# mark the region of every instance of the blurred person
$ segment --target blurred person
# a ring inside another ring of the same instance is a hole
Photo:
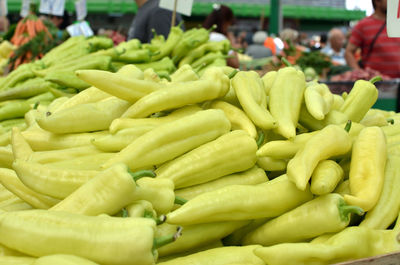
[[[246,54],[250,56],[255,59],[259,58],[263,58],[272,56],[272,50],[264,46],[264,42],[268,36],[267,32],[261,31],[257,31],[253,36],[253,44],[252,44],[247,47]]]
[[[289,28],[285,28],[279,35],[284,44],[284,47],[282,51],[281,50],[281,55],[285,57],[291,64],[295,64],[297,59],[301,56],[303,52],[308,52],[309,50],[310,49],[304,46],[299,43],[299,32],[296,30]]]
[[[386,26],[387,0],[372,0],[374,11],[374,13],[358,22],[351,32],[351,35],[348,43],[346,47],[345,56],[348,65],[354,69],[369,68],[376,70],[383,74],[390,76],[392,78],[400,78],[400,38],[389,38],[387,35]],[[361,62],[356,60],[356,53],[359,48],[361,51]]]
[[[9,21],[7,17],[5,16],[0,16],[0,32],[6,32],[8,31],[10,22]]]
[[[277,53],[277,49],[276,38],[275,38],[272,36],[267,36],[265,39],[263,44],[264,46],[265,47],[271,51],[272,55],[276,55]]]
[[[153,28],[158,35],[163,35],[167,39],[171,26],[172,15],[172,11],[165,9],[159,7],[159,0],[135,0],[138,7],[137,12],[132,22],[128,32],[128,40],[135,38],[140,40],[142,43],[146,43],[150,42],[153,37]],[[178,13],[176,13],[175,25],[177,25],[183,21],[181,15]]]
[[[233,12],[229,7],[224,5],[214,4],[213,6],[213,10],[206,18],[203,23],[203,28],[209,29],[215,25],[217,26],[210,34],[209,41],[219,41],[227,39],[229,40],[233,48],[238,48],[233,34],[227,30],[235,23],[235,18]],[[239,68],[239,62],[237,54],[234,50],[230,50],[228,54],[230,57],[227,58],[227,65],[235,68]]]
[[[330,57],[333,64],[336,65],[346,65],[346,61],[344,56],[345,54],[344,44],[345,42],[345,36],[342,30],[338,28],[333,28],[329,31],[328,36],[328,45],[322,49],[320,51]]]
[[[319,42],[320,49],[322,49],[326,47],[328,45],[327,42],[328,37],[327,34],[323,33],[324,34],[321,34]]]

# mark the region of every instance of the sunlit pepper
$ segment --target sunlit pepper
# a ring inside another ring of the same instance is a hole
[[[266,130],[274,128],[277,126],[276,120],[267,109],[267,96],[263,87],[263,83],[257,73],[253,72],[240,71],[233,77],[232,82],[232,86],[239,101],[244,111],[256,126]]]
[[[352,151],[349,177],[351,194],[344,197],[347,203],[359,206],[366,211],[368,211],[373,208],[378,201],[383,187],[385,168],[387,158],[386,143],[386,139],[381,127],[367,127],[362,130],[354,143]]]
[[[289,139],[293,138],[296,134],[296,127],[299,119],[299,115],[304,93],[306,87],[305,78],[303,72],[299,71],[292,67],[286,67],[279,70],[269,93],[269,109],[272,116],[277,122],[277,126],[276,131],[283,136]]]
[[[122,162],[127,164],[131,170],[141,169],[141,168],[160,164],[176,157],[216,138],[230,130],[230,122],[221,110],[211,110],[211,109],[198,112],[159,126],[137,138],[112,158],[103,165],[104,169],[112,165],[112,164]]]
[[[207,182],[221,177],[230,174],[246,170],[253,167],[256,162],[256,157],[255,153],[257,149],[257,145],[254,139],[245,132],[241,130],[237,130],[225,134],[212,141],[210,141],[168,162],[163,164],[155,170],[157,178],[167,178],[173,180],[174,184],[177,189]]]
[[[306,105],[308,111],[315,119],[319,120],[323,120],[325,116],[331,109],[334,100],[333,95],[326,84],[320,83],[316,83],[306,87],[304,94],[305,105]]]
[[[222,221],[243,220],[247,220],[266,217],[274,217],[282,214],[311,199],[312,195],[308,187],[303,191],[299,190],[285,175],[281,176],[265,183],[254,185],[232,185],[198,195],[184,204],[179,208],[167,214],[167,222],[173,224],[181,224],[181,225]]]
[[[339,232],[349,225],[351,213],[356,213],[361,215],[364,211],[359,207],[346,205],[342,196],[338,194],[332,193],[320,196],[310,201],[306,202],[298,207],[283,214],[267,222],[245,236],[242,243],[246,245],[253,244],[260,244],[264,246],[268,246],[281,243],[298,242],[302,242],[320,235],[327,233]]]
[[[306,187],[314,169],[320,161],[339,155],[345,154],[352,148],[352,142],[351,138],[346,130],[340,126],[336,125],[328,125],[310,138],[289,162],[287,166],[287,172],[288,178],[294,182],[299,189],[304,190]]]

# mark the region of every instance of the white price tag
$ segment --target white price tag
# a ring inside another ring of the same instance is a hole
[[[176,12],[187,16],[191,16],[192,8],[193,4],[193,0],[160,0],[159,7],[173,11],[174,9],[175,1],[177,1],[176,10]]]
[[[65,0],[40,0],[40,7],[39,9],[40,13],[47,14],[49,14],[57,16],[63,16],[64,12],[65,4]]]
[[[73,37],[74,36],[80,36],[82,35],[86,37],[89,37],[94,35],[94,33],[87,22],[88,21],[81,21],[83,22],[76,23],[71,25],[66,28],[67,32]]]
[[[79,1],[75,2],[75,8],[77,16],[77,20],[79,21],[84,20],[87,15],[87,9],[86,0],[77,0]]]
[[[387,32],[389,37],[400,37],[400,0],[387,0]]]
[[[0,16],[7,16],[8,13],[7,0],[0,0]]]
[[[28,0],[23,0],[22,3],[21,7],[20,14],[21,17],[25,17],[28,16],[30,9],[30,2],[32,1]]]

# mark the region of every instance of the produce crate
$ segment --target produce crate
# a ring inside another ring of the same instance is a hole
[[[374,265],[399,265],[400,263],[400,252],[397,252],[388,254],[384,255],[381,255],[373,257],[365,258],[357,260],[339,263],[335,264],[336,265],[367,265],[365,264]]]
[[[378,99],[373,108],[376,108],[391,111],[400,111],[398,101],[399,103],[398,92],[400,88],[400,78],[396,79],[388,80],[377,82],[375,84],[379,91]],[[341,94],[344,92],[350,92],[354,84],[354,81],[323,81],[321,82],[327,84],[331,91],[336,94]]]

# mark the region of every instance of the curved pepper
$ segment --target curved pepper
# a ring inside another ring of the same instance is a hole
[[[267,109],[267,96],[265,93],[261,79],[257,73],[255,76],[254,72],[249,72],[241,71],[234,76],[232,80],[232,86],[239,101],[244,111],[253,122],[254,124],[263,129],[268,130],[277,127],[276,121]]]
[[[378,98],[378,90],[374,84],[374,82],[378,80],[375,78],[369,81],[363,80],[358,80],[355,82],[353,87],[348,95],[345,99],[343,104],[340,109],[340,111],[347,115],[348,119],[349,119],[355,122],[360,122],[365,115],[368,111],[375,103]]]
[[[62,169],[52,168],[48,166],[32,162],[29,162],[21,160],[15,160],[13,164],[13,168],[16,172],[18,176],[25,185],[35,191],[46,195],[61,199],[63,199],[90,179],[97,175],[98,171],[90,170],[84,170]]]
[[[33,265],[36,259],[36,258],[31,257],[13,256],[0,256],[0,263],[6,265],[15,265],[13,264],[20,265]]]
[[[172,159],[205,143],[211,141],[230,130],[230,122],[221,110],[204,110],[191,115],[186,116],[179,119],[159,126],[137,138],[103,165],[104,169],[112,165],[112,164],[122,162],[127,164],[131,170],[134,170],[150,166],[157,165]]]
[[[395,252],[400,250],[400,246],[396,238],[398,234],[398,231],[388,230],[380,230],[370,229],[362,227],[353,226],[347,228],[331,237],[325,241],[320,243],[283,243],[272,246],[255,249],[254,253],[264,261],[267,265],[280,265],[284,264],[288,265],[311,264],[311,263],[325,265],[331,264],[339,262],[369,257]]]
[[[231,174],[224,176],[220,178],[196,185],[180,189],[175,190],[176,195],[185,199],[189,200],[201,194],[206,192],[215,190],[230,185],[253,185],[263,183],[268,181],[268,178],[264,170],[257,166],[254,167],[245,171]]]
[[[164,45],[162,45],[160,50],[159,53],[152,56],[152,61],[156,61],[166,56],[170,55],[172,51],[177,45],[182,38],[184,33],[180,27],[181,26],[172,26],[171,29],[166,41]]]
[[[125,164],[117,164],[101,172],[82,185],[60,202],[53,206],[50,210],[57,211],[62,211],[87,215],[91,215],[95,216],[103,213],[111,215],[116,213],[125,206],[132,202],[135,193],[136,185],[135,181],[129,173]],[[145,171],[140,174],[155,174],[150,171]]]
[[[287,166],[287,172],[288,178],[296,184],[297,188],[304,190],[306,187],[313,171],[320,161],[339,155],[345,154],[350,151],[352,144],[351,138],[346,130],[337,125],[328,125],[310,138],[289,162]]]
[[[240,129],[246,131],[251,137],[256,138],[257,136],[257,132],[254,124],[241,109],[227,102],[219,100],[217,100],[212,103],[210,107],[216,109],[222,109],[230,121],[232,126],[232,130]]]
[[[144,200],[138,200],[131,203],[125,207],[128,216],[131,217],[145,217],[154,218],[158,217],[156,212],[153,208],[153,206],[151,202]]]
[[[270,91],[274,81],[275,81],[276,77],[278,72],[276,71],[269,71],[261,77],[262,81],[263,82],[266,95],[269,96]]]
[[[67,254],[77,255],[102,264],[111,264],[120,265],[132,263],[148,265],[154,265],[156,257],[153,255],[154,235],[156,228],[156,223],[152,219],[146,218],[127,218],[109,217],[87,216],[62,212],[42,210],[30,210],[28,211],[10,212],[0,213],[0,243],[11,248],[33,256],[42,256],[62,253]],[[117,253],[121,255],[114,255]]]
[[[204,144],[162,165],[155,171],[158,178],[167,178],[172,180],[175,184],[175,188],[181,188],[203,183],[216,179],[226,175],[246,170],[254,166],[256,162],[256,154],[257,146],[255,140],[242,130],[237,130],[225,134],[214,140]]]
[[[253,244],[260,244],[264,246],[268,246],[281,243],[298,242],[302,242],[320,235],[327,233],[339,232],[349,225],[351,213],[356,213],[360,215],[364,212],[360,207],[346,205],[342,196],[338,194],[332,193],[320,196],[310,201],[306,202],[298,207],[279,216],[267,222],[244,237],[242,242],[246,245]]]
[[[186,105],[198,103],[222,97],[226,94],[229,88],[229,78],[223,74],[222,70],[218,68],[212,68],[203,75],[202,78],[196,81],[192,81],[175,84],[149,94],[149,95],[143,97],[133,104],[121,117],[139,118],[143,118],[157,112],[181,107]]]
[[[171,80],[171,84],[178,82],[182,82],[195,81],[199,79],[199,77],[193,69],[189,64],[185,64],[180,67],[172,74],[170,76]]]
[[[47,209],[51,207],[59,202],[59,200],[42,194],[35,191],[31,189],[24,185],[18,177],[14,170],[4,168],[0,168],[0,183],[10,191],[27,203],[32,206],[39,209]]]
[[[8,146],[0,146],[0,167],[8,168],[12,168],[12,164],[14,160],[14,156],[10,145],[6,145]]]
[[[98,153],[102,152],[95,147],[90,145],[85,146],[81,146],[62,149],[58,150],[44,151],[33,152],[29,158],[29,161],[43,164],[68,160],[75,158],[90,155],[100,154]]]
[[[319,162],[312,174],[311,179],[311,184],[310,189],[313,194],[318,195],[322,195],[330,193],[335,189],[338,184],[344,177],[344,172],[341,166],[332,160],[324,160]]]
[[[114,119],[119,117],[127,110],[130,105],[130,103],[124,100],[122,100],[116,97],[111,97],[95,103],[89,103],[77,105],[54,113],[48,112],[45,117],[39,118],[37,122],[41,128],[51,132],[60,134],[75,133],[89,132],[93,131],[106,130]]]
[[[299,115],[304,93],[306,87],[305,78],[303,72],[299,71],[292,67],[280,68],[269,93],[270,100],[269,101],[269,109],[272,116],[277,122],[276,132],[289,139],[295,137],[296,133],[296,127],[299,119]]]
[[[233,247],[223,247],[211,249],[182,257],[176,258],[165,262],[157,263],[163,265],[176,265],[199,264],[206,264],[210,265],[227,264],[234,263],[245,264],[262,265],[266,264],[252,252],[262,246],[258,245],[251,245],[253,246]]]
[[[386,138],[381,128],[376,126],[363,128],[355,141],[352,151],[349,177],[351,194],[343,196],[347,203],[359,206],[366,211],[368,211],[373,208],[378,201],[383,187],[385,167],[387,158],[386,143]]]
[[[257,165],[266,171],[282,171],[286,170],[288,162],[287,159],[282,159],[265,156],[261,157],[257,157]]]
[[[281,176],[262,184],[254,185],[232,185],[212,191],[201,194],[190,200],[176,210],[167,214],[167,222],[173,224],[181,224],[181,225],[221,221],[244,220],[278,216],[311,199],[312,195],[308,188],[301,192],[285,175]]]
[[[319,120],[323,120],[325,116],[331,109],[334,100],[333,95],[326,84],[317,83],[306,87],[304,94],[305,105],[306,105],[308,111],[315,119]]]
[[[340,111],[331,109],[325,116],[324,119],[320,120],[315,119],[308,111],[306,106],[302,105],[300,112],[299,123],[303,126],[310,130],[320,130],[327,126],[327,125],[334,124],[341,124],[346,123],[347,120],[349,120],[348,116]]]
[[[375,229],[387,229],[395,220],[398,215],[400,208],[400,198],[399,189],[395,188],[400,186],[400,157],[395,155],[388,155],[387,162],[385,167],[385,171],[384,180],[382,191],[378,201],[374,207],[369,211],[368,211],[363,221],[358,225],[362,227],[367,227]]]

